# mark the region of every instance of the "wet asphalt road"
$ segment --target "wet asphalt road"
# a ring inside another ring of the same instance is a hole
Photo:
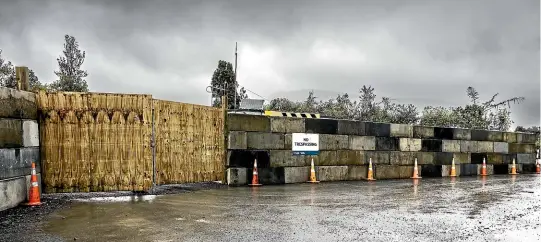
[[[48,240],[85,241],[387,241],[541,241],[541,176],[531,175],[521,175],[514,178],[510,176],[472,177],[433,179],[422,179],[417,183],[411,180],[400,180],[368,182],[338,182],[314,184],[299,184],[280,186],[265,186],[256,188],[242,187],[200,191],[176,195],[139,197],[137,201],[97,202],[86,202],[74,204],[69,208],[51,215],[42,225],[41,230]]]

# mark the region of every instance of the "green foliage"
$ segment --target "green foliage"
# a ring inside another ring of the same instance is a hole
[[[238,88],[238,84],[235,78],[235,74],[231,63],[223,60],[219,60],[217,69],[214,72],[211,81],[211,85],[213,88],[212,99],[213,97],[213,106],[217,107],[221,106],[221,97],[225,94],[227,94],[228,104],[228,109],[233,109],[239,106],[242,99],[248,98],[246,91],[243,87],[236,92],[234,91]],[[236,94],[236,104],[235,101],[235,92]]]
[[[0,86],[17,89],[17,82],[16,77],[15,68],[11,62],[6,60],[2,58],[2,50],[0,50]],[[29,76],[29,84],[30,90],[34,91],[44,89],[46,88],[46,85],[41,84],[38,77],[37,77],[32,69],[29,69],[28,78]]]
[[[54,72],[59,78],[55,81],[50,85],[50,89],[54,91],[88,92],[88,84],[83,78],[87,77],[88,75],[87,71],[81,69],[81,67],[84,62],[86,55],[85,51],[81,51],[75,37],[69,35],[65,35],[65,41],[63,53],[57,60],[59,66],[59,70]]]

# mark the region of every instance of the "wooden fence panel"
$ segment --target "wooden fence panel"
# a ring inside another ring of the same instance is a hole
[[[224,173],[223,167],[224,143],[224,118],[222,110],[211,107],[167,101],[159,100],[154,100],[156,137],[156,156],[157,184],[165,184],[210,181],[222,180]]]
[[[41,91],[38,96],[38,107],[40,111],[41,155],[43,170],[43,180],[46,192],[57,192],[130,190],[141,191],[150,189],[152,182],[152,151],[150,146],[151,134],[151,108],[152,97],[147,95],[110,94],[96,93],[76,93],[66,92],[48,93]]]

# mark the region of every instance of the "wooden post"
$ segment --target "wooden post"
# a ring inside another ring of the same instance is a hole
[[[227,111],[228,109],[227,96],[225,95],[221,97],[222,110],[223,114],[223,119],[224,125],[223,123],[224,143],[223,166],[223,174],[222,184],[227,184],[227,163],[228,143],[228,134],[227,115],[228,117]]]
[[[23,66],[17,66],[16,69],[17,89],[20,90],[27,91],[30,89],[29,86],[29,75],[28,68]]]

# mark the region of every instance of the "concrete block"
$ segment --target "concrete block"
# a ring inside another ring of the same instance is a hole
[[[285,139],[284,134],[273,133],[253,132],[247,132],[247,148],[250,149],[285,149]]]
[[[276,117],[270,117],[270,131],[274,133],[304,133],[305,131],[305,123],[303,118],[296,118]]]
[[[526,174],[531,173],[536,173],[536,165],[534,164],[521,164],[522,166],[522,173]]]
[[[25,176],[20,178],[5,180],[0,180],[0,211],[15,207],[26,200],[27,195],[26,180]]]
[[[473,176],[478,175],[477,170],[477,164],[461,164],[460,167],[460,175],[463,176]]]
[[[486,163],[489,164],[503,164],[503,154],[493,153],[487,153],[486,156]],[[482,164],[482,161],[481,162]]]
[[[247,149],[247,133],[244,131],[230,131],[228,135],[228,149]]]
[[[337,157],[337,161],[335,165],[361,165],[368,164],[368,162],[366,159],[366,155],[364,151],[344,150],[338,150],[337,152],[336,150]]]
[[[417,157],[417,152],[402,152],[396,151],[398,152],[389,152],[390,154],[390,165],[413,165],[415,160]]]
[[[268,116],[256,115],[229,114],[228,114],[227,122],[228,130],[233,131],[240,131],[261,132],[270,132],[270,119]]]
[[[385,137],[389,137],[390,135],[390,124],[386,123],[366,122],[365,125],[367,135],[372,136]]]
[[[355,181],[360,180],[367,180],[368,166],[364,165],[365,166],[348,166],[348,169],[347,180],[351,180]]]
[[[474,153],[479,152],[478,149],[477,141],[469,141],[463,140],[461,141],[460,142],[460,152],[467,153]]]
[[[442,177],[450,177],[451,172],[452,168],[452,165],[443,165],[441,166],[440,175]],[[455,172],[457,176],[460,176],[461,174],[461,165],[457,164],[455,164]]]
[[[390,154],[389,152],[377,151],[365,151],[365,156],[366,154],[365,161],[368,162],[371,157],[373,165],[374,164],[382,164],[389,165],[390,163]]]
[[[478,141],[477,144],[477,148],[479,153],[492,153],[494,150],[494,142],[488,141]]]
[[[311,167],[308,166],[304,167],[284,167],[284,180],[286,184],[297,183],[301,183],[305,182],[309,180],[310,172],[310,168]]]
[[[442,140],[436,139],[423,139],[421,144],[422,146],[421,150],[427,152],[441,152],[442,150]]]
[[[237,186],[244,185],[248,184],[247,175],[249,169],[247,168],[229,168],[226,170],[227,178],[227,184],[231,186]]]
[[[365,122],[348,120],[338,120],[338,134],[345,135],[356,135],[360,136],[367,135],[365,124],[367,124]]]
[[[292,134],[285,134],[284,136],[285,144],[284,148],[288,150],[292,150]]]
[[[449,140],[453,139],[453,130],[452,128],[448,128],[436,127],[434,129],[434,137],[437,139],[444,139]]]
[[[381,151],[395,151],[399,150],[399,138],[391,137],[376,137],[376,150]]]
[[[536,152],[535,147],[535,145],[531,144],[513,143],[510,143],[512,144],[509,144],[509,153],[534,153]]]
[[[460,152],[460,140],[442,140],[442,152]]]
[[[517,143],[531,144],[535,144],[537,137],[535,134],[527,133],[517,133]]]
[[[413,137],[413,126],[406,124],[390,124],[390,136],[393,137],[402,137],[409,138]]]
[[[349,149],[354,150],[375,150],[376,148],[376,137],[372,136],[355,136],[351,135],[350,137],[349,135]]]
[[[348,149],[349,147],[349,139],[347,135],[338,135],[324,134],[320,134],[319,137],[319,145],[320,145],[319,149],[322,150],[337,150]]]
[[[285,184],[284,167],[276,167],[272,168],[258,168],[258,173],[259,183],[265,185],[281,184]],[[253,173],[248,171],[247,176],[247,180],[250,181],[252,180]]]
[[[416,138],[434,138],[434,127],[420,126],[413,126],[413,137]]]
[[[487,130],[471,130],[471,140],[480,141],[488,141],[489,131]]]
[[[26,147],[38,147],[39,145],[39,130],[37,121],[31,120],[26,120],[22,122],[23,135],[22,133],[23,142],[23,146]]]
[[[32,162],[36,162],[36,169],[38,173],[41,171],[40,152],[39,147],[32,147],[28,148],[2,149],[0,149],[0,179],[7,179],[21,176],[30,175]]]
[[[519,164],[536,164],[536,154],[532,153],[527,154],[521,153],[515,155],[518,157],[516,159],[516,163]]]
[[[316,168],[316,175],[319,181],[340,181],[347,180],[348,174],[348,167],[346,166],[319,166],[317,167]]]
[[[435,164],[435,152],[417,152],[418,164],[421,165],[431,165]]]
[[[489,175],[494,175],[494,165],[492,164],[487,164],[486,167],[486,174]],[[482,174],[482,166],[484,165],[480,164],[477,164],[477,174]]]
[[[338,162],[337,151],[320,151],[319,155],[315,156],[313,156],[315,165],[318,166],[332,166],[338,164]]]
[[[502,154],[502,164],[512,164],[513,160],[514,159],[516,163],[517,155],[518,154]]]
[[[494,153],[508,153],[509,151],[509,144],[505,142],[494,142],[493,146],[494,148]]]
[[[296,167],[309,166],[311,161],[311,157],[309,156],[293,155],[291,150],[270,150],[270,167]]]
[[[471,130],[467,129],[454,128],[452,129],[453,133],[453,139],[456,140],[470,140],[471,138]]]
[[[399,170],[399,178],[402,179],[407,179],[412,177],[413,176],[414,166],[399,166],[395,167]],[[423,176],[422,170],[420,166],[418,166],[418,172],[419,176]]]
[[[22,121],[14,119],[0,119],[0,148],[17,148],[23,146],[23,138]]]
[[[517,134],[513,132],[504,132],[503,135],[503,141],[509,143],[517,143]]]
[[[523,171],[523,164],[515,164],[517,174],[518,173],[522,173]],[[512,169],[512,164],[510,164],[508,165],[507,174],[510,174]]]
[[[422,147],[422,141],[421,139],[413,138],[399,138],[399,150],[402,151],[421,151]]]
[[[257,164],[259,168],[270,167],[270,160],[269,151],[262,150],[256,151],[258,150],[228,150],[227,165],[228,167],[243,168],[241,167],[248,168],[253,168],[254,160],[257,159]]]
[[[455,164],[467,164],[471,163],[471,158],[469,153],[454,153],[452,154],[455,161]]]
[[[16,90],[10,88],[0,87],[0,108],[0,118],[11,118],[28,119],[32,119],[37,120],[37,113],[36,94],[31,92],[21,91]]]
[[[338,128],[338,121],[333,119],[305,119],[305,127],[306,133],[310,133],[329,134],[337,134]]]
[[[443,176],[442,169],[443,166],[439,165],[420,165],[421,172],[423,175],[423,177],[441,177]],[[451,173],[447,172],[447,176]]]
[[[504,140],[503,136],[503,132],[499,131],[488,131],[487,141],[499,142],[503,142]]]
[[[400,170],[396,168],[399,166],[393,165],[376,165],[374,168],[374,178],[382,180],[383,179],[399,179],[400,177]]]
[[[436,152],[435,155],[434,160],[434,164],[437,165],[448,165],[452,164],[453,154],[454,153],[446,152]],[[458,162],[456,159],[455,162]]]

